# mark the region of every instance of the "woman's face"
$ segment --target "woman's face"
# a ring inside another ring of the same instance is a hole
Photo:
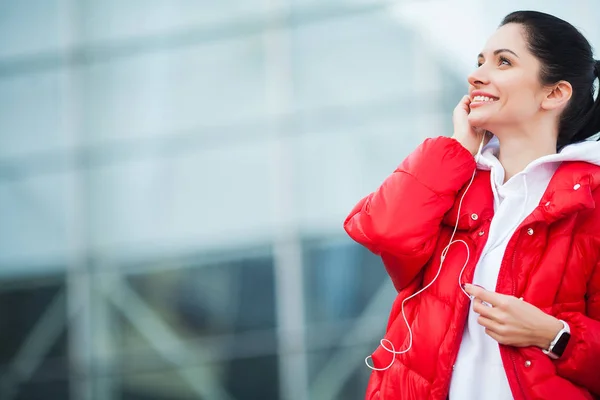
[[[528,50],[522,26],[518,24],[508,24],[499,28],[488,40],[485,48],[478,57],[478,68],[468,77],[471,102],[471,111],[469,115],[469,121],[472,126],[490,131],[494,133],[507,127],[517,127],[530,121],[540,110],[540,105],[548,93],[541,84],[539,80],[540,63]]]

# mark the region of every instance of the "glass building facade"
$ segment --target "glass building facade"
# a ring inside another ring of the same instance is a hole
[[[362,399],[370,372],[363,361],[379,343],[395,293],[379,259],[347,238],[341,224],[353,205],[376,187],[425,137],[451,134],[451,111],[466,89],[465,77],[485,39],[460,39],[471,20],[491,31],[511,7],[529,6],[558,14],[585,28],[589,39],[600,44],[598,2],[508,1],[502,6],[487,1],[273,0],[26,0],[0,3],[0,399],[142,400],[183,399],[224,400],[251,399],[314,400]]]

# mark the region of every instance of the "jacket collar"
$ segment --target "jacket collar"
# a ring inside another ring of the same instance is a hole
[[[539,205],[530,216],[526,218],[525,223],[541,220],[551,223],[579,211],[595,208],[595,201],[593,195],[593,191],[599,186],[600,180],[600,167],[586,162],[564,162],[557,170],[550,182],[541,200]]]
[[[539,221],[544,221],[549,224],[578,211],[595,208],[596,204],[592,193],[600,184],[600,167],[586,162],[563,162],[553,176],[537,208],[525,219],[521,225]],[[494,214],[493,202],[494,197],[490,183],[490,171],[478,170],[468,194],[464,197],[458,220],[458,230],[470,230],[475,229],[484,221],[491,219]],[[457,195],[456,200],[452,208],[445,216],[444,223],[451,226],[456,224],[458,208],[466,186]]]

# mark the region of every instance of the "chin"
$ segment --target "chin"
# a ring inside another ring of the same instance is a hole
[[[475,109],[469,114],[468,119],[469,124],[474,127],[478,128],[487,129],[487,125],[488,127],[492,121],[490,121],[490,115],[480,110]]]

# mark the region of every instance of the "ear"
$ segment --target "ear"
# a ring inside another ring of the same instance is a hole
[[[546,96],[543,100],[541,105],[542,109],[549,110],[561,110],[565,108],[572,95],[572,87],[570,83],[566,81],[561,81],[549,88],[546,92]]]

